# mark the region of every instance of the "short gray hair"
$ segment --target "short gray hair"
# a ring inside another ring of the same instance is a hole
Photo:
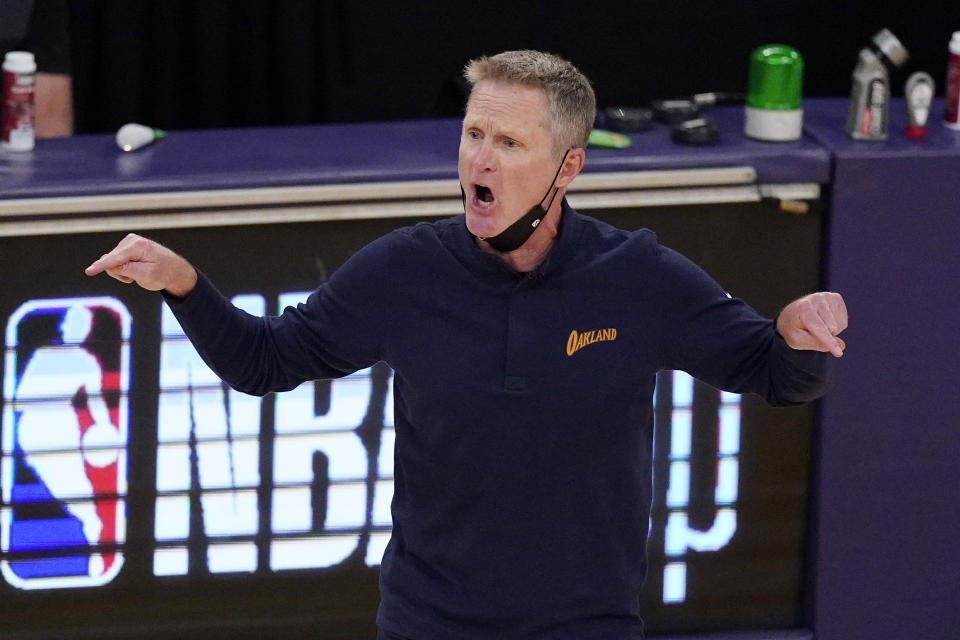
[[[481,80],[514,82],[540,88],[545,92],[549,114],[548,123],[556,155],[569,148],[586,147],[596,114],[596,101],[594,92],[588,79],[568,61],[553,54],[530,50],[505,51],[491,57],[484,56],[470,61],[464,68],[464,76],[473,89]]]

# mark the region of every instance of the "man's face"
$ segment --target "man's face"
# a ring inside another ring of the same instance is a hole
[[[513,83],[484,80],[475,85],[467,106],[459,149],[459,178],[466,195],[466,224],[471,233],[479,237],[490,237],[498,234],[542,200],[561,161],[553,155],[551,135],[547,123],[547,102],[545,93],[540,89]]]

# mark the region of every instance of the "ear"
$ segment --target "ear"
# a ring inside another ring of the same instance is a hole
[[[561,188],[566,187],[580,173],[583,168],[585,160],[585,150],[582,148],[573,148],[567,154],[557,179],[556,185]]]

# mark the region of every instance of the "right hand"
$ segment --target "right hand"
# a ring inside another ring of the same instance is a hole
[[[86,275],[93,276],[105,271],[110,276],[124,283],[136,282],[142,288],[153,291],[164,290],[176,297],[184,297],[193,289],[197,281],[197,272],[187,260],[163,246],[153,241],[135,234],[128,234],[114,249],[97,260],[85,269]]]
[[[841,295],[833,292],[818,292],[803,297],[791,303],[781,311],[776,321],[777,330],[791,348],[802,350],[812,350],[831,353],[836,357],[842,357],[846,346],[845,342],[837,336],[848,327],[848,311]]]

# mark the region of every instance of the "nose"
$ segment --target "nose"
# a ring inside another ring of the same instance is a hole
[[[474,170],[481,172],[492,172],[496,170],[496,155],[493,149],[493,145],[486,140],[480,140],[473,143],[470,157]]]

